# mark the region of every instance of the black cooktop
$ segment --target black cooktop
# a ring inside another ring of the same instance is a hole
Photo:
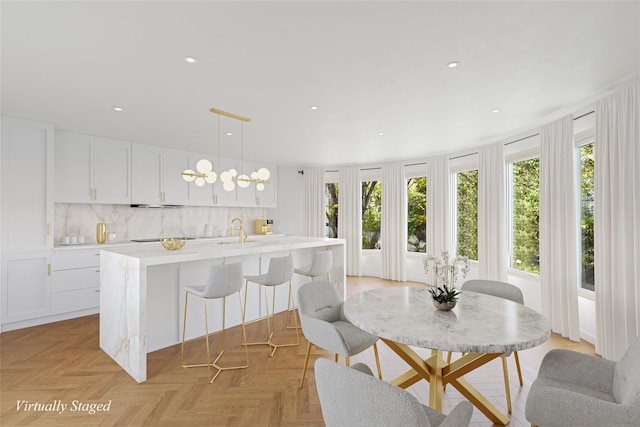
[[[132,242],[159,242],[164,238],[148,238],[146,239],[131,239]],[[183,238],[187,240],[192,240],[195,238],[191,237],[176,237],[180,239],[182,239]]]

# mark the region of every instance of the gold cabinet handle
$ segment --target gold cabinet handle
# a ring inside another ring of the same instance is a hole
[[[51,235],[51,225],[49,222],[47,225],[47,235]]]
[[[48,267],[48,276],[51,276],[51,265],[49,262]]]

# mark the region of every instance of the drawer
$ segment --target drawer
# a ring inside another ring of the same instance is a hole
[[[51,314],[58,314],[94,308],[98,308],[100,303],[100,297],[99,288],[90,288],[64,292],[53,293],[51,296]]]
[[[100,278],[99,267],[90,267],[78,269],[53,271],[51,278],[51,289],[53,293],[62,292],[90,288],[99,288],[100,284]]]
[[[99,267],[100,263],[99,249],[84,249],[80,250],[76,250],[54,251],[52,262],[52,267],[53,271],[89,267]]]

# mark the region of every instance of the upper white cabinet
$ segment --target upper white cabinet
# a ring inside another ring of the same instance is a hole
[[[199,187],[193,183],[189,183],[183,179],[182,172],[187,169],[195,170],[197,161],[208,156],[203,154],[144,144],[133,143],[133,191],[132,203],[137,204],[179,205],[200,206],[213,206],[213,189],[209,184]]]
[[[53,188],[54,130],[52,125],[29,121],[2,117],[2,147],[1,200],[2,212],[1,235],[2,259],[2,301],[2,324],[44,316],[50,314],[50,266],[53,243],[52,227],[54,210],[53,201]]]
[[[209,155],[181,150],[165,148],[164,175],[164,186],[166,195],[167,203],[194,206],[213,206],[213,188],[209,183],[199,187],[194,182],[189,183],[183,179],[182,172],[188,169],[196,171],[196,165],[199,160],[206,158],[214,165],[213,159]]]
[[[251,177],[252,172],[256,172],[260,168],[264,167],[268,169],[271,174],[267,184],[264,184],[264,190],[259,192],[256,188],[256,183],[250,183],[246,188],[242,188],[238,185],[238,181],[234,181],[234,189],[230,191],[223,190],[223,184],[219,179],[214,185],[214,198],[216,206],[258,207],[276,207],[275,190],[275,175],[276,169],[274,165],[258,162],[245,160],[241,162],[240,160],[229,158],[220,158],[221,169],[218,173],[232,168],[236,169],[238,176],[243,174]]]
[[[55,170],[55,201],[63,203],[102,203],[125,204],[131,203],[131,142],[64,131],[56,131]]]
[[[133,142],[132,147],[132,204],[162,204],[164,197],[163,191],[164,149],[161,147]]]

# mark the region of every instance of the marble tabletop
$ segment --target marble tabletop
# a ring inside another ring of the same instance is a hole
[[[468,291],[462,292],[455,308],[450,312],[436,310],[432,302],[432,298],[426,287],[400,287],[374,289],[349,297],[344,304],[344,313],[349,321],[363,330],[388,340],[422,348],[470,353],[503,353],[531,348],[544,343],[550,335],[550,324],[544,316],[529,307],[504,299]]]

